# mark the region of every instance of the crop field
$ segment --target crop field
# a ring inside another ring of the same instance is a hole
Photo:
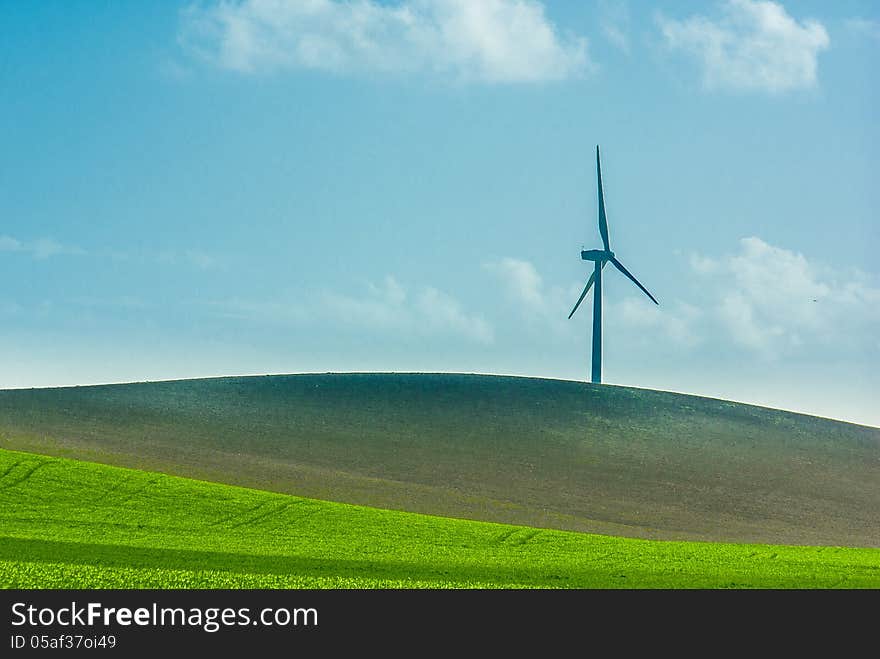
[[[0,447],[165,473],[319,499],[442,516],[649,539],[809,545],[880,547],[880,429],[718,400],[664,392],[532,378],[445,374],[325,374],[226,378],[47,389],[0,391]]]
[[[641,540],[444,518],[322,501],[79,461],[0,449],[0,586],[7,588],[206,588],[210,587],[291,588],[573,588],[880,588],[880,550],[867,548],[805,547]]]

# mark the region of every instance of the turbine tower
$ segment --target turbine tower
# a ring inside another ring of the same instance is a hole
[[[596,150],[598,197],[598,224],[601,237],[604,246],[603,250],[586,250],[581,252],[581,259],[594,262],[594,269],[574,307],[567,318],[571,318],[589,291],[591,287],[595,286],[593,304],[592,346],[591,383],[601,383],[602,339],[602,270],[609,261],[644,292],[656,305],[660,304],[643,285],[627,270],[610,249],[610,244],[603,189],[599,145]]]

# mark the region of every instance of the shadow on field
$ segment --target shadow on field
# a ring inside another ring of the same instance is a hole
[[[469,583],[515,584],[546,586],[557,579],[559,587],[565,587],[570,582],[583,582],[596,572],[588,569],[571,571],[564,576],[534,568],[528,570],[481,565],[473,566],[457,563],[428,566],[420,563],[341,559],[325,559],[295,556],[275,556],[96,544],[2,537],[0,541],[0,560],[74,564],[110,568],[160,569],[196,571],[218,571],[247,574],[263,574],[287,576],[340,577]]]

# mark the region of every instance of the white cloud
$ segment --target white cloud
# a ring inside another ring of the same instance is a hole
[[[325,294],[323,304],[333,317],[345,323],[382,330],[412,329],[414,321],[411,311],[406,307],[407,297],[405,289],[392,276],[387,276],[381,284],[368,283],[368,293],[354,296],[332,292]]]
[[[710,274],[718,270],[718,263],[711,258],[696,254],[692,254],[689,259],[691,267],[700,274]]]
[[[189,249],[184,252],[185,258],[193,265],[198,268],[204,270],[214,267],[217,263],[216,259],[207,253],[199,249]]]
[[[543,314],[547,311],[548,303],[542,280],[534,265],[528,261],[507,257],[496,261],[489,262],[483,265],[489,271],[498,277],[510,298],[523,305],[531,311],[536,311]]]
[[[599,5],[600,13],[600,26],[605,37],[611,44],[626,54],[630,54],[629,26],[630,22],[629,7],[622,1],[602,0]]]
[[[116,261],[132,261],[140,263],[149,263],[154,261],[163,265],[186,265],[194,267],[200,270],[206,270],[217,267],[220,263],[217,258],[201,249],[193,248],[178,250],[168,248],[157,252],[142,251],[138,252],[113,252],[110,257]]]
[[[511,258],[504,258],[484,264],[487,270],[496,276],[506,295],[526,322],[542,333],[553,332],[556,336],[568,339],[582,334],[585,325],[589,326],[592,315],[592,292],[584,299],[577,313],[586,316],[586,320],[568,319],[568,314],[580,295],[589,275],[585,272],[584,281],[566,287],[546,285],[533,264],[528,261]],[[687,349],[701,343],[700,329],[703,313],[695,306],[679,300],[658,307],[640,295],[619,300],[605,298],[605,322],[616,334],[631,332],[628,341],[638,342],[646,336],[650,336],[652,341],[663,340],[679,349]]]
[[[739,292],[734,292],[723,297],[717,309],[718,317],[729,330],[733,338],[740,344],[764,354],[768,357],[776,357],[777,351],[774,342],[784,337],[785,331],[774,319],[765,317],[760,320],[756,318],[756,310],[749,298]]]
[[[256,321],[264,323],[297,324],[310,321],[315,315],[298,301],[260,300],[252,300],[235,297],[221,301],[212,301],[204,303],[209,307],[219,316],[241,320]]]
[[[425,287],[412,294],[392,276],[388,276],[380,283],[367,283],[364,290],[355,294],[329,291],[310,299],[297,298],[292,300],[249,300],[238,298],[208,303],[216,313],[226,317],[288,325],[315,324],[329,326],[349,326],[379,334],[395,336],[457,336],[481,344],[491,344],[494,340],[493,327],[481,315],[467,312],[455,297],[433,287]]]
[[[70,300],[73,304],[84,307],[100,309],[103,308],[113,308],[129,310],[141,310],[146,309],[152,305],[140,297],[129,295],[120,295],[108,297],[86,296],[79,296],[75,297]]]
[[[3,235],[4,236],[0,236],[0,251],[23,251],[24,247],[20,241],[12,237]]]
[[[575,327],[567,318],[568,313],[582,290],[583,283],[567,287],[546,285],[534,265],[529,261],[507,257],[501,259],[484,263],[483,267],[499,281],[508,300],[516,306],[517,312],[526,322],[542,331],[549,329],[559,336],[566,336],[575,331]]]
[[[877,349],[875,334],[880,322],[880,289],[871,283],[867,275],[857,271],[835,270],[825,265],[808,261],[804,255],[770,245],[755,236],[740,241],[740,252],[715,259],[699,256],[691,259],[692,268],[703,280],[705,292],[715,299],[713,312],[721,330],[738,344],[771,359],[789,352],[820,346],[832,346],[838,351]]]
[[[546,16],[543,4],[536,0],[408,0],[391,5],[372,0],[247,0],[189,7],[182,15],[181,43],[219,67],[244,73],[258,73],[306,69],[338,73],[404,73],[427,72],[458,80],[508,83],[559,80],[581,75],[592,68],[584,38],[560,34]]]
[[[610,42],[625,53],[629,54],[630,50],[628,35],[618,26],[611,23],[603,23],[602,26],[603,33],[608,40]]]
[[[547,284],[531,262],[508,257],[484,263],[484,268],[496,277],[509,301],[515,306],[517,313],[532,330],[544,333],[550,331],[559,339],[567,340],[583,332],[583,323],[567,317],[578,299],[589,276],[589,272],[585,272],[582,281],[572,283],[567,286]],[[680,305],[677,319],[654,310],[655,306],[649,302],[645,305],[641,299],[627,299],[622,302],[605,301],[611,311],[607,318],[621,327],[626,326],[657,329],[666,337],[677,343],[690,344],[699,342],[692,328],[695,320],[693,309],[687,305]],[[592,314],[591,292],[581,304],[576,314]]]
[[[449,295],[434,288],[429,287],[420,293],[415,304],[415,310],[430,327],[439,332],[450,330],[456,333],[470,338],[481,343],[491,343],[494,338],[492,327],[482,317],[465,313],[458,301]]]
[[[494,341],[492,326],[480,315],[467,313],[455,298],[433,287],[424,288],[413,297],[393,276],[387,276],[381,284],[369,283],[367,295],[352,296],[347,294],[331,293],[324,296],[323,307],[334,318],[349,324],[385,331],[389,330],[414,335],[437,335],[450,334],[460,336],[479,343],[489,344]]]
[[[696,57],[702,64],[704,86],[709,89],[759,90],[777,93],[816,86],[819,53],[829,47],[830,39],[824,26],[816,20],[809,19],[799,22],[787,13],[781,3],[758,0],[728,0],[723,5],[722,18],[715,20],[696,15],[681,21],[659,17],[659,24],[666,42],[670,48],[681,50]]]
[[[689,263],[698,288],[686,297],[665,300],[659,308],[637,294],[620,299],[606,298],[605,323],[616,336],[626,335],[630,346],[664,344],[666,350],[711,352],[714,356],[753,357],[770,360],[786,357],[807,356],[823,358],[880,353],[876,327],[880,327],[880,287],[875,278],[857,270],[826,265],[789,250],[771,245],[754,236],[741,240],[737,251],[720,257],[692,254]],[[531,262],[506,257],[484,265],[496,277],[523,321],[534,329],[569,337],[584,325],[565,321],[568,312],[580,293],[583,284],[566,287],[548,285]],[[577,313],[591,315],[591,293]]]
[[[22,252],[30,254],[35,259],[43,260],[60,254],[75,255],[80,255],[85,253],[84,249],[74,246],[66,245],[49,238],[44,238],[38,239],[32,242],[23,242],[15,238],[4,235],[0,237],[0,251],[15,252]]]
[[[23,311],[23,307],[16,301],[0,299],[0,316],[14,316],[19,315]]]
[[[851,18],[844,22],[845,27],[852,33],[858,35],[867,37],[876,40],[880,40],[880,21],[873,20],[862,18]]]
[[[76,255],[83,254],[85,251],[78,247],[65,245],[51,239],[40,239],[31,244],[30,250],[34,257],[38,259],[44,259],[61,254],[72,254]]]
[[[158,73],[166,80],[179,83],[190,79],[193,73],[191,69],[183,64],[171,58],[167,58],[159,62],[158,67]]]
[[[654,342],[659,332],[661,337],[681,346],[694,346],[702,341],[696,326],[702,316],[702,311],[695,306],[679,300],[662,308],[647,301],[642,297],[627,297],[620,302],[612,305],[612,310],[608,317],[619,326],[637,330],[643,333],[648,330]]]

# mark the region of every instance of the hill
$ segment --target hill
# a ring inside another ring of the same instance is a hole
[[[317,587],[420,587],[739,588],[880,587],[880,550],[645,541],[435,517],[313,500],[102,465],[0,450],[0,587],[80,588]]]
[[[329,374],[227,378],[0,392],[0,446],[157,471],[315,498],[453,517],[646,538],[816,545],[880,546],[880,430],[813,417],[716,400],[655,391],[541,379],[447,374]]]

